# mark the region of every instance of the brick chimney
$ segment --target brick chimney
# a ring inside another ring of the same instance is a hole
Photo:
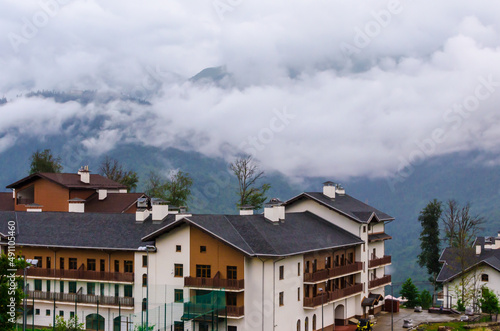
[[[82,166],[78,172],[78,173],[80,176],[80,180],[81,182],[89,184],[90,182],[90,173],[88,165],[84,166]]]

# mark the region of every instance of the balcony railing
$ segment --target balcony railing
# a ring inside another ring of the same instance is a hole
[[[332,278],[337,277],[362,270],[362,262],[354,262],[354,263],[327,269],[323,269],[312,273],[304,273],[304,282],[317,282],[326,280]]]
[[[185,319],[198,318],[203,318],[204,315],[211,316],[212,314],[222,317],[226,316],[231,317],[244,317],[244,306],[218,306],[214,304],[203,304],[199,303],[185,302],[184,305],[184,313]]]
[[[391,282],[391,275],[388,275],[369,281],[369,287],[370,289],[376,287],[387,284]]]
[[[216,278],[212,278],[190,277],[184,277],[184,286],[189,287],[212,288],[217,288],[229,290],[244,290],[244,280],[239,280]]]
[[[391,256],[386,255],[381,258],[376,258],[369,260],[369,268],[372,268],[380,266],[386,264],[390,264],[391,262]]]
[[[28,298],[30,299],[47,300],[52,301],[54,300],[62,302],[69,302],[74,303],[75,301],[78,303],[97,304],[98,300],[100,305],[106,305],[123,306],[134,307],[134,298],[130,297],[101,296],[85,294],[67,293],[48,292],[42,291],[28,291]]]
[[[322,303],[325,304],[329,302],[335,301],[340,299],[363,291],[363,284],[359,283],[342,289],[338,289],[333,291],[330,291],[323,293],[311,298],[305,297],[304,300],[304,307],[308,307],[312,308],[313,307],[320,306]]]
[[[134,282],[134,273],[107,272],[93,271],[84,270],[78,269],[79,270],[73,269],[69,270],[59,269],[33,268],[29,268],[27,271],[27,276],[44,277],[56,278],[79,279],[105,281],[128,282]],[[19,276],[22,274],[23,270],[18,271]]]

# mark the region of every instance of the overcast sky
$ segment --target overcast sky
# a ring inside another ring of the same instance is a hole
[[[257,0],[121,1],[61,0],[23,1],[5,0],[0,3],[0,97],[5,96],[10,102],[0,108],[0,152],[13,145],[20,134],[37,136],[58,132],[64,122],[76,117],[110,116],[99,136],[87,138],[82,144],[98,156],[124,140],[165,147],[169,146],[198,151],[210,156],[230,157],[239,151],[253,154],[268,169],[276,169],[293,176],[329,176],[336,179],[354,176],[392,176],[409,163],[418,165],[424,158],[459,151],[479,150],[497,156],[500,147],[500,4],[495,1],[365,1]],[[39,89],[69,91],[86,89],[127,94],[148,99],[152,106],[120,102],[82,106],[75,103],[57,104],[50,100],[16,97],[20,94]],[[205,68],[225,65],[228,76],[217,84],[187,80]]]

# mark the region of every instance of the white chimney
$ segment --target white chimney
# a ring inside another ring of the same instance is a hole
[[[160,221],[164,219],[168,214],[169,213],[169,209],[168,202],[156,198],[152,198],[151,200],[152,208],[152,217],[153,221]]]
[[[248,205],[243,205],[239,207],[240,215],[253,215],[254,213],[254,206]]]
[[[179,213],[175,215],[175,221],[179,221],[177,220],[181,219],[185,217],[189,217],[193,215],[192,214],[184,213]]]
[[[341,196],[345,195],[345,190],[341,184],[337,184],[336,186],[335,193]]]
[[[151,212],[147,209],[143,208],[138,208],[136,211],[136,221],[140,222],[144,222],[147,217],[149,217],[150,213]]]
[[[42,212],[42,207],[44,206],[34,203],[26,205],[26,211],[29,212]]]
[[[476,245],[476,255],[480,255],[481,253],[481,245]]]
[[[103,200],[106,199],[107,195],[107,190],[105,189],[99,189],[98,192],[98,198],[99,200]]]
[[[280,221],[285,219],[285,208],[283,204],[283,202],[276,198],[272,198],[270,201],[265,204],[264,211],[264,217],[274,223],[276,223]]]
[[[14,188],[12,194],[13,192],[13,199],[15,199],[15,190]],[[500,236],[500,233],[499,234]]]
[[[84,183],[90,183],[90,172],[87,164],[86,166],[82,166],[78,172],[78,173],[80,176],[80,181]]]
[[[68,200],[69,204],[68,208],[68,212],[83,213],[84,213],[85,207],[85,200],[80,198],[75,198]]]
[[[323,183],[323,194],[329,198],[331,199],[335,199],[336,188],[336,184],[334,182],[328,181]]]

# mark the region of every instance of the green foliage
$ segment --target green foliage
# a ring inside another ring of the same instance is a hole
[[[166,179],[156,172],[150,172],[147,185],[146,194],[153,198],[160,198],[168,202],[174,206],[186,206],[191,194],[191,187],[193,182],[189,174],[181,171],[174,172],[171,172],[170,176]]]
[[[56,319],[55,328],[46,328],[42,330],[45,331],[53,331],[51,330],[60,331],[81,331],[85,330],[84,323],[79,323],[77,317],[73,317],[66,321],[62,316],[56,316]]]
[[[152,326],[147,327],[147,326],[136,325],[134,329],[134,331],[153,331],[155,326],[154,325]]]
[[[419,293],[418,289],[417,288],[413,283],[410,277],[402,284],[402,288],[400,292],[401,296],[408,300],[407,301],[406,306],[410,308],[412,308],[418,305]]]
[[[482,287],[482,294],[480,299],[479,300],[479,305],[483,313],[484,313],[490,314],[490,318],[493,314],[497,314],[500,313],[500,308],[499,301],[498,297],[493,291],[486,287]]]
[[[239,199],[236,206],[240,207],[246,205],[252,206],[256,209],[261,209],[267,198],[266,195],[267,191],[271,188],[270,184],[264,184],[260,187],[256,187],[256,182],[264,177],[264,172],[260,170],[256,162],[251,155],[248,155],[237,158],[229,167],[238,180],[238,192]]]
[[[465,306],[465,305],[461,298],[460,297],[457,301],[456,309],[461,312],[464,312],[466,307]]]
[[[41,172],[56,173],[60,173],[63,168],[61,164],[61,157],[54,157],[50,149],[46,149],[42,151],[38,150],[31,155],[30,174]]]
[[[128,193],[136,190],[138,181],[139,181],[137,173],[134,171],[128,171],[124,170],[121,164],[115,159],[106,156],[104,160],[101,163],[99,170],[100,170],[100,174],[106,177],[119,183],[127,186]]]
[[[15,330],[15,322],[19,314],[19,311],[21,307],[24,296],[23,289],[18,287],[18,283],[22,283],[22,277],[18,276],[15,276],[15,272],[7,271],[10,269],[24,269],[28,264],[25,260],[9,255],[2,254],[0,257],[0,330],[5,331]]]
[[[435,199],[433,201],[429,202],[425,208],[420,212],[418,219],[421,223],[422,229],[420,236],[420,242],[421,252],[418,256],[418,262],[421,267],[426,267],[427,271],[431,276],[431,281],[433,284],[435,290],[436,286],[436,278],[440,271],[441,267],[439,260],[440,255],[439,234],[439,221],[442,211],[440,202]]]
[[[428,309],[432,304],[432,296],[430,292],[426,290],[424,290],[420,292],[420,293],[418,301],[420,301],[420,305],[421,305],[423,309]]]

